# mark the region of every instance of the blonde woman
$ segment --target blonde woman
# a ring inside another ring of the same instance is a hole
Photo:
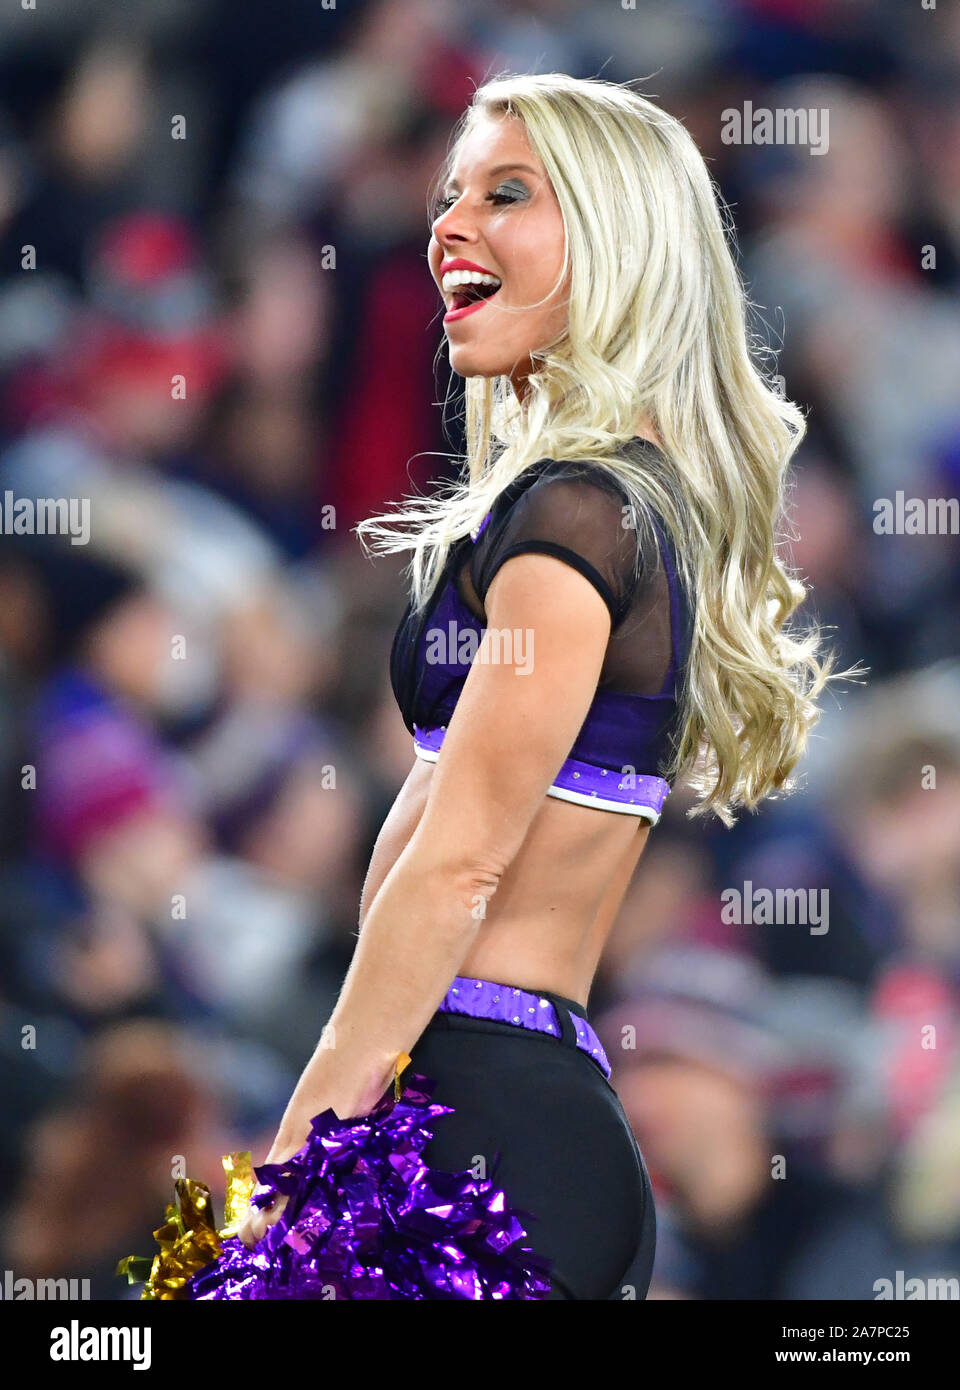
[[[390,656],[393,686],[417,755],[377,841],[361,901],[359,944],[336,1007],[289,1103],[240,1238],[196,1285],[193,1297],[286,1297],[631,1299],[645,1297],[655,1250],[655,1216],[649,1179],[586,1014],[591,985],[613,919],[673,784],[682,776],[697,798],[692,812],[722,819],[790,788],[830,672],[815,626],[799,634],[787,623],[806,594],[779,554],[789,460],[805,430],[800,409],[779,397],[750,357],[743,294],[706,164],[682,124],[628,87],[552,74],[495,79],[476,91],[439,179],[428,251],[453,370],[466,379],[468,454],[463,480],[358,527],[375,551],[412,551],[412,593]]]

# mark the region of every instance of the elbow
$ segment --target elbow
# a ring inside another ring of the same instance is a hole
[[[504,870],[487,863],[479,863],[471,860],[452,864],[436,873],[434,882],[443,900],[451,902],[459,920],[464,920],[462,914],[466,912],[467,931],[477,931],[487,918],[490,902],[497,890]]]
[[[471,920],[478,926],[486,919],[488,906],[499,885],[504,870],[483,865],[472,864],[463,868],[460,880],[460,888],[469,907]]]
[[[449,904],[451,919],[450,924],[453,931],[464,929],[471,933],[476,931],[487,918],[490,902],[497,890],[507,865],[496,856],[480,856],[455,852],[445,852],[440,846],[428,847],[414,843],[416,835],[408,847],[411,851],[409,865],[417,884],[416,891],[433,904]]]

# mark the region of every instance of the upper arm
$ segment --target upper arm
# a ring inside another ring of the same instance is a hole
[[[578,735],[596,691],[611,629],[610,609],[596,586],[576,567],[546,553],[519,553],[501,562],[486,594],[487,627],[449,723],[424,810],[414,836],[416,850],[435,869],[496,880],[517,854],[535,815]]]
[[[636,524],[626,493],[605,474],[587,464],[568,461],[551,465],[489,529],[471,555],[471,578],[481,603],[502,565],[519,554],[536,553],[557,557],[584,576],[605,601],[615,628],[629,610],[643,567]]]

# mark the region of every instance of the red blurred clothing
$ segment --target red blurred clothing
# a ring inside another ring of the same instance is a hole
[[[422,484],[436,473],[436,460],[427,454],[416,460],[413,455],[442,447],[433,364],[438,340],[440,297],[423,264],[412,258],[407,248],[400,248],[382,261],[373,274],[362,309],[363,323],[358,339],[348,394],[337,413],[319,504],[335,503],[338,531],[342,536],[357,522]]]

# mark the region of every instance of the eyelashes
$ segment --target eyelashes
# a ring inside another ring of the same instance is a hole
[[[486,201],[497,206],[507,205],[523,201],[529,196],[529,191],[521,184],[503,184],[497,190],[486,195]],[[452,206],[457,200],[457,196],[450,194],[439,199],[434,203],[432,217],[434,221]]]

